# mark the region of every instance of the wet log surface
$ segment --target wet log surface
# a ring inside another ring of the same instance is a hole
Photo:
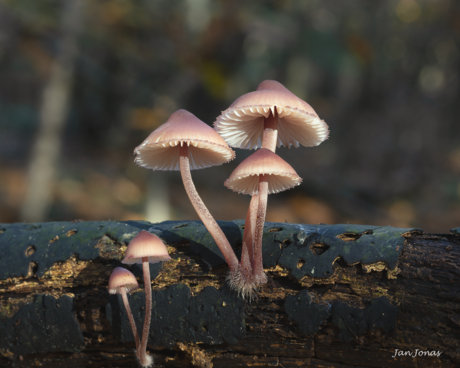
[[[156,366],[185,367],[235,367],[239,366],[324,367],[460,367],[460,227],[447,234],[424,234],[421,230],[357,225],[314,225],[267,223],[264,230],[264,265],[269,282],[260,289],[255,300],[245,301],[230,291],[224,282],[228,270],[218,248],[200,222],[167,222],[156,224],[141,222],[62,222],[34,224],[0,224],[0,367],[135,367],[133,338],[121,298],[108,293],[107,284],[112,270],[119,265],[128,268],[137,276],[141,288],[128,296],[139,332],[143,322],[145,300],[141,267],[134,265],[127,267],[121,263],[127,244],[140,230],[147,230],[161,237],[167,245],[173,261],[150,266],[153,291],[153,312],[148,350],[154,357]],[[244,221],[237,221],[219,222],[239,257]]]

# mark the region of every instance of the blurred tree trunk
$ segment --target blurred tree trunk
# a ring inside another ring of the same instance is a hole
[[[15,43],[18,34],[17,29],[17,22],[9,11],[4,5],[5,4],[0,3],[0,65],[4,60],[4,56],[7,55],[11,45]]]
[[[44,89],[40,108],[39,125],[36,141],[31,153],[31,157],[28,172],[28,188],[21,212],[21,216],[24,221],[30,222],[43,221],[47,216],[51,203],[52,193],[61,146],[61,135],[67,117],[69,106],[69,98],[71,90],[74,66],[77,53],[77,37],[81,28],[84,2],[80,0],[66,0],[62,6],[61,17],[60,38],[58,42],[56,59],[52,68],[50,78]]]

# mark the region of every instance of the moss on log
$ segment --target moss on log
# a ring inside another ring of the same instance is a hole
[[[266,223],[263,238],[264,267],[270,281],[259,290],[257,299],[244,301],[228,289],[225,280],[228,269],[218,247],[200,222],[192,221],[155,223],[110,221],[106,222],[65,222],[30,224],[0,224],[0,366],[5,367],[107,367],[135,367],[133,337],[120,296],[108,294],[108,278],[115,267],[122,266],[130,269],[137,277],[142,288],[128,295],[138,330],[142,330],[145,299],[141,266],[120,264],[128,243],[140,230],[147,230],[159,236],[167,245],[172,261],[162,264],[150,265],[153,291],[153,310],[148,349],[154,357],[157,366],[188,367],[282,366],[341,367],[454,367],[460,365],[460,227],[447,234],[423,234],[422,230],[358,225],[317,225]],[[244,221],[219,222],[239,258]]]

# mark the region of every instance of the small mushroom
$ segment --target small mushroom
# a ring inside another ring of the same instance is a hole
[[[220,249],[228,265],[231,273],[238,268],[238,260],[227,238],[205,205],[197,192],[191,177],[190,169],[200,169],[222,164],[231,160],[235,157],[235,153],[214,130],[191,113],[185,110],[178,110],[172,114],[166,122],[150,134],[148,138],[133,151],[137,154],[135,161],[140,166],[154,170],[180,170],[184,186],[190,200],[198,215]]]
[[[253,283],[246,287],[253,288],[258,285],[266,282],[266,277],[263,270],[262,249],[262,244],[263,226],[265,219],[267,198],[268,194],[277,193],[294,187],[300,184],[302,180],[290,165],[276,154],[270,150],[263,148],[254,153],[239,164],[224,184],[228,188],[239,193],[248,194],[253,196],[258,194],[259,198],[259,202],[258,206],[250,206],[250,218],[257,218],[256,222],[254,238],[254,267],[253,272],[254,278]],[[257,215],[251,212],[257,210]],[[234,282],[240,282],[239,279]],[[236,288],[242,288],[237,285]]]
[[[146,306],[144,323],[140,351],[138,355],[142,366],[145,367],[149,367],[153,362],[152,358],[148,355],[146,351],[151,320],[152,303],[151,284],[149,263],[156,263],[170,260],[171,258],[168,253],[167,249],[162,240],[157,236],[146,231],[141,231],[132,239],[126,251],[122,264],[142,264],[144,278],[144,282],[146,301]]]
[[[132,312],[130,308],[128,299],[126,294],[139,288],[138,282],[135,277],[130,271],[125,269],[121,267],[116,267],[113,271],[109,279],[109,294],[121,294],[123,301],[127,314],[133,333],[135,341],[136,347],[136,354],[139,358],[140,349],[140,345],[139,338],[136,327]]]

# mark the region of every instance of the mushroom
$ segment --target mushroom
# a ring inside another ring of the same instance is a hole
[[[197,192],[192,179],[190,170],[204,168],[222,164],[231,160],[235,157],[235,153],[216,132],[216,131],[189,112],[181,109],[173,113],[166,122],[150,134],[148,138],[133,151],[137,154],[135,161],[138,165],[155,170],[180,170],[185,189],[193,206],[203,223],[218,245],[230,269],[230,273],[237,272],[238,266],[238,260],[228,240]]]
[[[327,138],[329,133],[327,124],[318,117],[316,113],[310,105],[296,96],[280,83],[272,80],[265,80],[259,84],[256,91],[245,94],[233,102],[227,110],[223,111],[214,124],[215,129],[231,147],[247,149],[266,148],[274,152],[277,146],[286,145],[289,149],[291,145],[296,147],[300,144],[307,147],[318,145]],[[266,208],[266,200],[259,196],[252,196],[247,218],[251,218],[249,214],[253,208],[261,206]],[[243,239],[251,240],[254,236],[250,234],[248,229],[254,229],[254,225],[246,223]],[[258,221],[260,227],[256,231],[263,232],[263,222]],[[250,250],[251,244],[243,242],[243,252],[246,245]]]
[[[124,264],[142,264],[144,278],[144,282],[146,301],[146,306],[144,324],[140,349],[138,356],[143,367],[149,367],[153,362],[151,356],[147,355],[146,351],[151,320],[152,301],[149,263],[156,263],[170,260],[171,258],[168,253],[167,249],[162,240],[157,236],[148,232],[143,230],[136,235],[131,241],[126,250],[125,257],[122,262]]]
[[[267,198],[268,194],[278,193],[294,187],[300,184],[302,180],[291,166],[274,152],[265,148],[262,148],[254,153],[239,164],[224,184],[228,188],[239,193],[248,194],[254,197],[257,193],[260,197],[259,206],[250,206],[250,213],[247,218],[257,217],[254,238],[254,267],[252,284],[240,286],[237,286],[241,289],[247,289],[249,294],[258,285],[266,282],[266,276],[263,271],[262,252],[262,245],[263,225],[265,220],[266,208]],[[238,283],[242,281],[238,279],[232,282]],[[257,215],[251,212],[257,210]]]
[[[121,267],[116,267],[113,271],[109,279],[109,294],[121,294],[123,301],[127,314],[133,333],[135,341],[136,347],[136,353],[139,358],[140,346],[139,337],[137,331],[135,323],[132,312],[129,305],[127,294],[128,293],[139,288],[138,282],[133,274],[129,271]]]
[[[277,146],[284,145],[288,147],[292,145],[296,147],[300,144],[307,147],[317,146],[327,138],[329,133],[327,124],[319,118],[310,105],[296,96],[280,83],[272,80],[265,80],[259,84],[256,91],[245,94],[233,102],[227,110],[223,111],[214,124],[215,129],[231,147],[244,149],[267,148],[275,152]]]

